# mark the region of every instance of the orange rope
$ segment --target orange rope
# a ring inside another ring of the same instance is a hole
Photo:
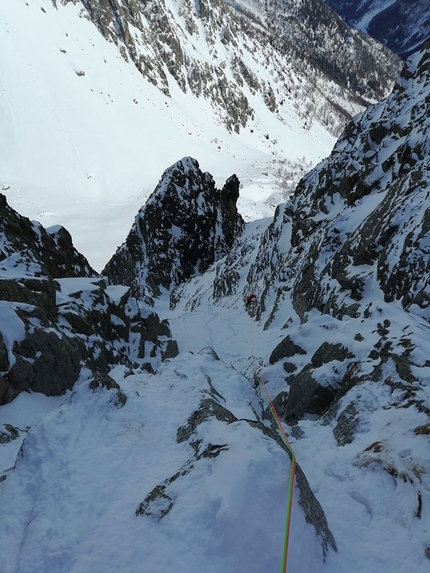
[[[265,395],[267,401],[275,421],[281,433],[283,440],[289,451],[291,456],[291,467],[290,471],[287,510],[284,538],[284,546],[282,564],[282,573],[286,573],[288,556],[289,541],[291,525],[292,507],[296,467],[296,458],[275,408],[271,399],[260,370],[258,368],[254,354],[252,356],[254,361],[255,371],[258,376],[260,385],[264,391]]]

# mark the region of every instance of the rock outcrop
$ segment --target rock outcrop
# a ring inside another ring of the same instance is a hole
[[[409,59],[401,73],[390,96],[384,101],[369,108],[348,124],[330,156],[301,180],[290,203],[281,205],[261,242],[260,251],[250,269],[247,280],[255,292],[259,288],[260,295],[255,310],[257,317],[265,319],[266,329],[282,314],[288,334],[272,353],[270,363],[284,365],[288,390],[281,391],[277,399],[279,410],[287,423],[294,424],[307,415],[337,416],[339,421],[336,432],[340,444],[350,441],[352,428],[360,426],[355,402],[349,400],[350,390],[371,380],[404,391],[410,398],[410,405],[425,413],[430,406],[416,399],[416,392],[426,382],[429,360],[418,351],[417,342],[428,329],[430,318],[430,252],[429,248],[430,178],[428,167],[430,152],[430,101],[428,95],[430,80],[430,42]],[[363,356],[363,348],[371,341],[372,350]],[[312,331],[311,345],[303,333]],[[347,419],[353,420],[348,431],[345,425]]]
[[[96,272],[91,268],[86,258],[73,247],[72,239],[69,233],[64,227],[58,226],[45,230],[41,224],[22,216],[9,206],[4,195],[0,193],[0,272],[15,272],[24,276],[49,276],[53,278],[80,276],[84,277],[96,276]]]
[[[429,362],[417,342],[430,333],[430,252],[429,248],[430,178],[428,167],[430,152],[430,103],[428,92],[430,81],[430,42],[405,63],[390,97],[370,107],[348,124],[329,156],[301,180],[291,201],[278,207],[272,222],[262,235],[245,233],[235,243],[229,254],[214,267],[211,300],[216,302],[225,297],[244,301],[250,292],[257,295],[248,312],[264,325],[265,330],[281,328],[282,340],[271,352],[267,374],[283,371],[285,386],[279,385],[275,401],[283,418],[290,424],[296,424],[308,415],[335,421],[335,437],[341,444],[350,442],[355,428],[360,428],[361,409],[352,390],[370,382],[387,386],[387,391],[408,397],[408,404],[423,413],[430,411],[430,403],[417,397],[426,382]],[[187,298],[187,309],[201,304],[197,281],[193,288],[179,289],[175,296]],[[395,407],[399,399],[394,397],[390,407]]]
[[[139,305],[126,286],[110,286],[92,270],[87,261],[73,246],[70,234],[60,226],[48,232],[41,226],[19,215],[7,203],[5,197],[1,194],[0,248],[0,405],[11,401],[22,391],[40,392],[50,396],[59,395],[72,388],[84,368],[95,374],[107,375],[112,366],[117,364],[154,371],[162,360],[177,355],[178,349],[166,321],[161,321],[156,313]]]
[[[215,183],[211,175],[200,170],[198,162],[187,156],[166,170],[153,193],[139,212],[125,242],[107,264],[102,274],[106,276],[115,284],[125,284],[130,286],[136,295],[150,301],[195,276],[203,273],[216,261],[220,259],[228,253],[236,237],[240,234],[244,223],[237,211],[236,204],[239,194],[239,181],[236,175],[232,175],[221,190],[215,189]]]

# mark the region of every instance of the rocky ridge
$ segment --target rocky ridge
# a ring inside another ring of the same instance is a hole
[[[270,387],[277,410],[296,438],[300,439],[309,416],[319,418],[322,425],[330,427],[338,446],[350,448],[355,464],[365,472],[371,467],[391,476],[396,484],[407,483],[408,496],[415,500],[414,509],[406,509],[408,526],[415,528],[421,540],[423,554],[428,555],[429,540],[419,522],[430,490],[430,467],[420,452],[425,448],[430,422],[430,401],[428,395],[428,376],[430,365],[426,350],[430,341],[430,253],[429,249],[430,177],[429,168],[430,146],[430,43],[407,60],[390,96],[380,103],[370,107],[347,125],[329,157],[301,180],[290,202],[279,206],[272,222],[263,234],[244,234],[238,238],[227,257],[211,267],[212,285],[205,297],[198,279],[177,288],[172,294],[172,303],[182,309],[193,309],[202,304],[224,305],[226,297],[234,308],[251,292],[256,294],[256,300],[247,311],[269,332],[282,338],[267,357],[261,357],[262,372]],[[391,423],[381,426],[377,421],[389,412],[400,432],[406,418],[411,421],[407,435],[398,436]],[[365,442],[366,429],[376,424],[379,429],[377,442]]]
[[[159,377],[151,388],[175,386],[177,392],[193,390],[195,395],[187,403],[187,417],[172,404],[172,415],[177,421],[176,444],[188,447],[188,454],[183,464],[154,487],[136,507],[134,517],[160,520],[175,512],[181,486],[192,481],[194,473],[206,467],[216,472],[219,455],[237,449],[234,437],[230,439],[225,428],[232,424],[261,444],[271,443],[268,454],[281,450],[277,455],[291,463],[291,454],[274,429],[250,406],[237,405],[219,386],[219,381],[232,378],[253,393],[245,377],[223,363],[212,349],[203,349],[198,356],[184,356],[177,361],[165,361],[178,355],[177,343],[171,338],[170,326],[144,303],[132,296],[130,286],[116,285],[95,273],[70,242],[66,250],[63,241],[60,254],[56,252],[56,244],[42,227],[17,214],[3,199],[4,216],[0,247],[3,255],[0,270],[0,406],[13,401],[20,392],[39,392],[49,396],[63,395],[66,390],[73,390],[60,408],[30,432],[23,442],[15,465],[2,471],[0,482],[6,482],[5,503],[13,503],[13,495],[7,496],[7,486],[17,484],[12,478],[26,472],[27,464],[44,449],[34,448],[34,443],[50,443],[57,456],[67,455],[54,445],[58,437],[55,431],[67,420],[70,425],[65,434],[73,433],[74,418],[82,408],[86,410],[97,404],[96,410],[103,413],[103,423],[114,424],[117,411],[124,408],[129,400],[138,406],[139,419],[126,418],[126,426],[142,426],[140,418],[148,397],[144,387],[149,377],[157,371]],[[145,266],[130,258],[127,268],[137,267],[133,285],[144,277],[148,280],[145,291],[159,280],[161,289],[150,290],[154,297],[195,275],[201,276],[207,267],[224,257],[245,225],[236,210],[239,182],[235,175],[230,177],[221,191],[217,190],[210,175],[201,172],[195,159],[184,158],[165,172],[146,210],[142,209],[137,219],[133,243],[146,238],[147,260],[159,261],[144,274]],[[296,477],[299,502],[305,523],[310,525],[319,544],[322,560],[330,551],[336,551],[336,543],[323,509],[311,489],[303,470],[297,464]],[[0,429],[0,445],[22,439],[29,430],[5,424]],[[72,266],[59,267],[52,262],[59,256],[73,262]],[[173,256],[160,263],[161,253],[169,254],[169,235]],[[124,374],[119,384],[113,373],[117,365]],[[121,269],[122,258],[113,258],[112,269]],[[79,432],[86,443],[91,441],[84,426]],[[70,237],[65,230],[56,228],[55,236]],[[196,368],[201,374],[198,385],[194,380]],[[47,260],[56,278],[47,273]],[[170,272],[175,280],[162,281]],[[74,268],[74,276],[66,276],[70,268]],[[180,229],[192,243],[182,239]],[[22,551],[24,560],[29,558],[28,552]],[[214,442],[218,433],[221,443]],[[156,392],[156,405],[161,400]],[[37,505],[37,498],[28,503]]]
[[[247,311],[276,342],[268,354],[258,358],[278,410],[299,448],[310,418],[331,431],[333,439],[367,480],[388,475],[391,485],[405,494],[397,498],[400,527],[413,532],[424,562],[429,556],[430,542],[425,524],[430,490],[428,458],[421,454],[428,445],[430,406],[428,393],[429,293],[429,118],[430,44],[407,62],[389,98],[358,115],[346,128],[329,157],[303,178],[290,202],[280,206],[265,233],[248,233],[235,208],[240,181],[232,175],[221,192],[215,188],[211,174],[201,173],[197,160],[184,158],[166,171],[149,202],[139,213],[128,238],[106,270],[110,280],[95,275],[82,257],[73,250],[56,264],[56,242],[68,236],[57,228],[53,238],[40,227],[17,215],[2,201],[7,224],[1,234],[3,291],[0,354],[2,403],[10,401],[23,389],[60,394],[82,375],[85,379],[67,403],[28,435],[16,466],[1,476],[3,497],[14,511],[14,493],[25,491],[31,509],[41,499],[27,484],[33,445],[36,455],[52,444],[64,456],[54,425],[92,403],[102,412],[100,427],[107,431],[112,419],[104,415],[123,411],[128,399],[137,405],[138,418],[131,423],[141,448],[141,417],[147,398],[159,407],[159,390],[163,387],[177,426],[173,440],[181,453],[177,467],[168,466],[133,507],[133,519],[169,520],[183,491],[180,487],[196,467],[213,469],[235,445],[231,427],[254,433],[272,453],[280,439],[270,426],[268,415],[252,402],[260,392],[246,384],[252,377],[248,361],[242,371],[224,364],[211,349],[160,365],[160,378],[149,376],[163,360],[178,353],[168,327],[149,307],[168,294],[177,314],[204,305],[238,307],[250,292],[258,295]],[[322,509],[299,468],[297,480],[303,519],[314,526],[324,559],[337,546]],[[191,392],[184,412],[169,402],[174,390],[178,399],[184,390]],[[126,369],[123,386],[112,377],[112,366],[119,364]],[[13,440],[20,430],[7,425],[1,433],[0,441]],[[242,383],[244,390],[239,406],[228,394]],[[26,514],[23,536],[31,535],[26,526],[34,518]],[[367,428],[377,428],[377,439],[368,437]],[[370,502],[357,497],[372,517]],[[39,524],[50,523],[41,509]],[[120,424],[129,424],[131,419],[119,414]],[[17,557],[32,559],[31,551]],[[125,277],[131,286],[120,286]],[[226,379],[236,382],[221,387]],[[149,434],[154,430],[149,416]]]
[[[192,188],[197,180],[197,190],[212,177],[200,172],[197,161],[188,158],[167,170],[152,198],[140,213],[126,243],[116,256],[122,262],[112,267],[135,269],[132,279],[134,289],[148,289],[156,299],[160,294],[153,285],[162,285],[171,295],[172,308],[185,298],[189,309],[197,306],[201,299],[197,278],[209,267],[214,275],[212,294],[214,302],[226,297],[244,297],[251,291],[259,294],[251,312],[269,329],[278,323],[290,332],[272,354],[269,361],[272,365],[282,360],[291,392],[281,395],[285,420],[294,424],[306,414],[324,414],[354,386],[368,379],[406,388],[424,377],[428,362],[418,357],[412,340],[423,322],[428,324],[430,303],[428,234],[429,230],[429,123],[430,43],[407,61],[389,98],[370,107],[348,124],[330,156],[301,180],[291,201],[278,207],[273,221],[266,232],[250,246],[248,234],[240,235],[241,224],[233,223],[235,230],[216,257],[212,238],[209,258],[203,263],[191,257],[188,266],[184,262],[193,251],[181,235],[190,220],[199,223],[184,235],[203,244],[199,233],[210,228],[207,218],[201,216]],[[315,321],[317,330],[328,328],[343,331],[343,321],[357,324],[357,331],[349,342],[324,342],[320,348],[306,349],[294,339],[294,330]],[[188,191],[180,196],[181,209],[173,208],[180,216],[179,222],[172,221],[167,201],[162,218],[151,210],[158,197],[170,197],[161,190],[170,188],[175,198],[181,185]],[[378,333],[374,349],[366,360],[360,354],[360,341],[371,333]],[[332,362],[337,365],[331,381],[318,380],[317,373],[321,366]],[[151,260],[156,260],[160,244],[164,254],[170,242],[173,248],[151,278]],[[391,326],[391,320],[406,320],[401,337]],[[130,259],[127,243],[133,244],[141,259]],[[384,308],[397,317],[384,319]],[[217,220],[211,207],[207,212],[211,221]],[[112,281],[118,279],[113,272],[107,272]],[[149,220],[158,222],[150,230]]]
[[[137,295],[153,304],[153,297],[158,298],[163,291],[168,291],[196,275],[203,274],[213,263],[226,255],[245,224],[237,211],[236,203],[239,196],[239,179],[233,174],[226,182],[222,190],[216,189],[213,177],[208,173],[201,172],[197,160],[190,158],[184,158],[165,171],[153,193],[139,212],[125,242],[107,264],[102,273],[114,283],[128,284]]]
[[[47,395],[60,395],[72,387],[86,368],[96,376],[107,376],[112,366],[119,363],[136,368],[140,367],[153,371],[162,360],[177,354],[177,344],[171,339],[169,326],[153,311],[140,308],[127,287],[112,287],[92,270],[87,261],[73,246],[70,234],[62,227],[52,228],[49,233],[39,224],[19,215],[8,205],[4,196],[0,195],[1,220],[0,225],[0,405],[11,401],[22,391],[42,392]]]
[[[280,322],[289,333],[269,358],[272,364],[282,359],[290,392],[282,404],[287,422],[295,422],[307,413],[323,414],[347,392],[355,385],[370,379],[405,388],[413,397],[416,392],[410,386],[424,382],[429,362],[422,358],[408,335],[429,322],[429,280],[430,262],[428,246],[429,218],[429,124],[430,44],[409,59],[397,81],[392,94],[381,103],[370,107],[348,124],[329,157],[302,179],[291,201],[277,208],[274,220],[261,240],[255,260],[248,258],[247,285],[242,296],[251,289],[259,295],[254,311],[259,321],[264,319],[266,330]],[[341,343],[336,339],[310,351],[294,338],[303,326],[313,323],[316,329],[337,329],[345,321],[357,329]],[[231,264],[228,268],[218,265],[214,291],[217,298],[227,292],[221,286],[228,284],[228,292],[238,292],[240,285],[236,272],[236,285],[231,279]],[[360,354],[360,342],[371,333],[377,333],[374,350],[366,360]],[[318,368],[330,361],[338,368],[331,382],[318,380]],[[388,308],[405,321],[402,336],[384,315]],[[428,406],[420,403],[416,407],[428,413]],[[295,386],[303,394],[299,398],[294,390]],[[309,390],[307,400],[303,396],[305,387]]]

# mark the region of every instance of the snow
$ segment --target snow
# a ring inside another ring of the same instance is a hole
[[[364,32],[367,32],[369,25],[375,16],[380,13],[384,11],[394,4],[398,0],[380,0],[378,4],[374,8],[373,10],[370,10],[364,14],[362,16],[359,21],[354,22],[355,27],[356,27]]]
[[[175,361],[166,365],[156,380],[147,375],[130,376],[123,380],[120,372],[116,373],[127,396],[127,404],[118,410],[107,390],[92,393],[86,383],[77,386],[73,394],[29,433],[15,471],[9,475],[2,488],[2,509],[8,517],[1,543],[9,548],[0,555],[1,571],[88,571],[94,568],[105,571],[136,571],[143,562],[148,571],[161,571],[171,566],[183,572],[234,570],[242,565],[251,571],[276,570],[281,556],[284,510],[289,462],[282,449],[246,422],[255,418],[251,403],[257,400],[246,379],[206,352],[194,357],[185,353]],[[227,450],[219,463],[214,465],[210,457],[192,461],[192,449],[187,442],[177,445],[177,427],[191,415],[208,389],[208,378],[216,392],[224,394],[237,420],[227,432],[223,423],[216,420],[204,422],[199,429],[199,449],[202,453],[208,444],[224,444]],[[151,506],[151,514],[135,516],[137,509],[151,490],[163,480],[178,471],[182,474],[165,489],[169,499],[179,498],[164,525],[158,526],[160,513],[166,510],[164,497]],[[299,527],[309,529],[302,521],[297,510]],[[18,541],[26,529],[24,547]],[[253,527],[244,529],[242,524],[254,522]],[[263,480],[269,466],[273,473]],[[23,489],[18,502],[15,493]],[[6,413],[13,417],[10,408]]]
[[[254,353],[272,397],[286,385],[279,365],[267,366],[269,354],[284,336],[289,307],[266,330],[245,312],[240,297],[215,304],[210,296],[215,270],[185,287],[203,302],[193,310],[181,305],[171,312],[165,298],[155,308],[169,322],[181,353],[153,375],[117,367],[110,373],[128,400],[122,406],[115,390],[89,388],[90,376],[84,373],[72,391],[59,399],[24,393],[0,410],[0,433],[15,427],[19,436],[0,445],[0,555],[0,573],[137,573],[187,573],[280,572],[291,460],[279,444],[252,424],[261,421],[265,401],[251,386]],[[167,167],[186,155],[197,158],[202,170],[213,174],[219,188],[234,171],[242,182],[239,208],[246,220],[264,219],[248,226],[248,240],[268,226],[275,206],[285,194],[279,183],[279,170],[287,162],[299,170],[327,155],[335,140],[315,123],[306,133],[292,112],[288,126],[261,109],[257,128],[230,135],[217,123],[201,101],[187,99],[179,90],[168,100],[121,58],[115,45],[107,43],[88,20],[77,17],[78,4],[70,3],[55,11],[50,1],[5,0],[1,6],[0,43],[2,50],[0,121],[0,183],[12,207],[56,231],[61,224],[71,232],[75,245],[99,271],[124,240],[137,213]],[[406,410],[391,407],[392,394],[386,386],[367,381],[344,396],[342,404],[365,401],[355,441],[339,448],[331,425],[307,417],[289,438],[298,461],[326,515],[338,547],[337,553],[329,549],[325,559],[314,527],[305,520],[297,486],[294,491],[288,573],[428,573],[430,563],[422,548],[430,545],[430,477],[424,471],[428,463],[428,434],[416,432],[429,418],[414,406]],[[356,323],[315,316],[296,329],[296,341],[315,351],[324,341],[342,342]],[[235,417],[227,423],[213,416],[199,423],[188,440],[178,441],[178,433],[209,397]],[[13,342],[24,338],[24,324],[10,308],[0,303],[0,330],[10,358]],[[407,326],[417,368],[427,362],[428,325],[416,315]],[[77,291],[85,302],[97,288],[96,279],[61,279],[57,305]],[[398,308],[381,304],[379,314],[391,321],[401,338],[406,326]],[[374,332],[364,332],[359,359],[365,364],[376,338]],[[109,298],[118,302],[126,292],[126,287],[107,287]],[[365,208],[348,213],[352,220],[363,220],[372,203],[368,200]],[[320,367],[320,379],[330,380],[332,363]],[[417,482],[422,502],[422,517],[418,514]],[[365,292],[370,309],[374,293]],[[220,455],[207,453],[215,446]],[[374,194],[372,207],[381,199]]]
[[[0,431],[4,431],[4,425],[10,423],[22,433],[16,439],[7,443],[1,445],[0,464],[0,473],[5,472],[14,466],[17,454],[29,428],[38,424],[49,414],[64,401],[64,396],[60,397],[48,397],[38,393],[21,393],[13,402],[2,406],[0,409]]]
[[[17,441],[0,446],[3,471],[11,467],[25,434],[31,426],[13,471],[8,471],[0,489],[2,512],[0,547],[0,570],[5,573],[40,571],[49,573],[102,571],[132,573],[144,564],[147,571],[165,571],[172,568],[181,573],[235,571],[278,572],[281,566],[290,461],[278,444],[250,424],[261,415],[263,402],[251,387],[250,379],[239,373],[247,367],[252,372],[252,353],[265,356],[274,346],[273,333],[263,332],[243,310],[207,304],[192,312],[174,311],[169,320],[182,354],[163,365],[157,375],[142,373],[127,376],[124,367],[117,367],[111,372],[128,401],[120,408],[112,390],[91,390],[86,379],[76,384],[73,392],[62,398],[48,398],[35,394],[21,394],[13,403],[0,408],[1,424],[14,424],[24,432]],[[325,426],[309,418],[300,422],[301,437],[289,437],[293,450],[327,516],[339,552],[329,551],[323,564],[322,552],[311,525],[306,523],[295,489],[287,571],[310,573],[378,572],[404,573],[404,561],[398,555],[407,555],[414,573],[428,572],[428,561],[422,550],[430,531],[410,511],[419,507],[412,482],[428,460],[428,436],[417,436],[413,429],[428,422],[427,416],[412,408],[405,410],[390,407],[391,391],[370,381],[353,389],[343,400],[352,401],[367,393],[368,404],[354,442],[338,448],[330,425]],[[211,397],[228,409],[237,420],[226,424],[214,417],[199,423],[190,440],[178,443],[178,431],[200,407],[202,399]],[[350,320],[303,325],[302,336],[317,347],[324,339],[323,330],[330,332],[330,342],[341,340]],[[426,509],[430,500],[428,476],[422,473],[422,505]],[[214,444],[222,451],[218,457],[195,456]],[[143,503],[161,483],[166,487],[150,504]],[[410,326],[411,341],[418,341],[420,321]],[[387,305],[383,314],[395,323],[397,312]],[[406,477],[396,480],[386,471],[391,468]],[[271,372],[269,392],[276,393],[276,380]],[[372,341],[363,342],[363,356],[367,355]],[[216,359],[209,347],[214,348],[221,360]],[[143,515],[135,513],[144,506]]]
[[[185,156],[196,157],[202,170],[212,173],[220,189],[230,175],[236,172],[242,184],[240,209],[246,219],[258,218],[260,205],[266,215],[273,213],[273,185],[258,184],[257,194],[254,181],[265,171],[268,181],[278,180],[279,167],[287,161],[294,165],[316,164],[329,152],[335,139],[316,123],[307,132],[293,109],[286,111],[288,126],[262,106],[255,123],[239,134],[227,132],[216,120],[212,109],[205,102],[182,92],[171,82],[172,97],[168,98],[143,78],[132,64],[124,61],[115,45],[106,41],[89,20],[78,16],[81,4],[71,2],[54,10],[51,0],[42,0],[36,4],[19,0],[5,0],[1,5],[0,43],[3,63],[0,73],[2,100],[0,108],[0,181],[10,205],[20,213],[49,227],[61,224],[71,233],[76,248],[85,255],[96,270],[101,271],[119,245],[123,243],[138,211],[152,192],[165,169]],[[196,46],[199,52],[208,51],[204,44]],[[279,179],[274,186],[284,185]]]

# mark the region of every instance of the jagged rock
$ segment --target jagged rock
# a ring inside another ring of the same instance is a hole
[[[306,354],[306,351],[302,348],[294,343],[288,334],[276,347],[272,352],[269,359],[269,363],[272,364],[286,357],[292,357],[298,354]]]
[[[115,390],[116,392],[115,404],[119,407],[123,407],[127,402],[127,398],[121,390],[120,386],[113,378],[108,375],[104,375],[96,374],[92,381],[90,382],[89,387],[94,391],[101,388],[104,388],[108,390]]]
[[[347,125],[329,157],[303,178],[297,187],[292,201],[277,208],[274,220],[261,243],[261,251],[248,273],[248,285],[264,279],[257,316],[264,310],[266,298],[273,295],[273,284],[277,285],[276,277],[283,276],[284,284],[278,286],[274,308],[279,308],[285,292],[291,293],[293,308],[303,323],[312,309],[341,319],[345,317],[358,318],[363,311],[360,304],[375,275],[386,302],[400,301],[403,308],[418,307],[421,315],[430,317],[430,286],[426,278],[430,272],[430,263],[426,238],[430,227],[427,200],[428,177],[426,143],[429,137],[426,90],[430,77],[426,63],[429,59],[430,47],[430,42],[406,63],[390,95],[385,101],[370,107]],[[282,231],[287,225],[291,239],[287,245],[277,244],[285,235]],[[344,226],[348,219],[355,223]]]
[[[287,398],[283,392],[275,398],[273,402],[278,413],[287,423],[294,424],[306,414],[322,415],[329,407],[333,401],[336,393],[336,389],[329,386],[324,386],[320,385],[313,375],[311,369],[305,368],[300,373],[290,375],[288,381],[290,389]]]
[[[123,286],[119,297],[117,287],[108,286],[105,280],[88,280],[86,287],[81,280],[76,283],[81,289],[73,292],[73,280],[59,281],[66,294],[58,309],[63,320],[63,328],[86,340],[86,359],[96,372],[107,373],[111,364],[123,363],[129,366],[141,364],[154,371],[158,361],[174,357],[179,353],[177,343],[171,339],[171,332],[167,320],[161,320],[154,311],[143,312],[127,287]]]
[[[337,424],[333,429],[333,433],[338,445],[343,446],[352,442],[356,431],[359,425],[359,413],[357,407],[354,403],[351,403],[342,411],[337,420]]]
[[[328,410],[339,393],[339,385],[343,388],[349,386],[346,381],[347,375],[339,375],[338,383],[333,386],[329,384],[322,384],[318,382],[318,376],[314,370],[333,361],[342,362],[355,357],[348,349],[341,344],[335,344],[324,342],[313,354],[308,365],[297,374],[292,374],[297,370],[296,366],[287,361],[284,365],[284,369],[289,375],[287,379],[290,389],[288,393],[284,392],[279,393],[274,400],[275,406],[280,415],[287,423],[294,424],[306,414],[322,415]],[[305,350],[294,343],[289,335],[274,349],[269,359],[270,365],[284,358],[307,354]]]
[[[40,224],[20,215],[7,204],[6,197],[0,193],[0,237],[1,241],[0,256],[0,269],[8,271],[10,266],[23,276],[48,276],[52,278],[84,276],[96,276],[97,274],[90,266],[85,257],[79,253],[73,246],[71,237],[67,230],[62,227],[54,227],[48,232]],[[16,253],[20,253],[19,259],[14,259]]]
[[[177,432],[177,442],[180,443],[189,439],[195,431],[197,427],[206,420],[213,417],[224,422],[230,423],[238,419],[215,399],[211,398],[203,399],[199,409],[194,412],[187,422],[186,426],[180,427]]]
[[[56,307],[56,290],[58,287],[50,277],[32,278],[26,277],[9,279],[1,277],[0,280],[0,300],[11,302],[15,302],[28,304],[37,307],[46,315],[46,319],[53,320],[56,316],[57,312]]]
[[[81,360],[84,353],[82,345],[79,341],[71,339],[57,332],[48,332],[44,329],[35,329],[32,333],[27,335],[22,342],[15,342],[13,350],[16,360],[5,377],[9,388],[9,400],[12,392],[16,395],[20,392],[25,391],[41,392],[49,396],[59,395],[70,389],[77,380],[81,369]]]
[[[236,204],[239,194],[239,181],[235,175],[229,178],[221,191],[217,190],[212,175],[201,171],[196,160],[188,157],[181,160],[165,171],[155,190],[137,216],[134,224],[125,242],[107,264],[103,272],[112,282],[130,285],[137,296],[159,297],[164,290],[169,290],[196,275],[204,272],[216,261],[228,253],[236,236],[242,231],[243,221],[237,211]]]
[[[315,352],[311,359],[311,362],[314,368],[317,368],[334,360],[342,362],[342,361],[356,357],[348,349],[341,344],[333,344],[328,342],[324,342]]]
[[[306,477],[303,471],[298,464],[296,467],[296,477],[300,492],[300,498],[299,502],[304,511],[305,517],[307,522],[313,524],[322,544],[324,556],[327,554],[330,548],[337,551],[337,547],[335,539],[329,527],[324,511],[322,507],[316,498],[310,487]]]
[[[2,315],[0,326],[0,405],[11,401],[22,391],[41,392],[49,396],[59,395],[72,388],[79,377],[83,366],[100,375],[106,375],[113,365],[121,363],[127,366],[144,366],[147,370],[155,371],[159,363],[178,354],[177,342],[172,340],[168,321],[161,321],[156,313],[144,311],[132,296],[128,287],[111,287],[92,270],[84,257],[75,250],[69,233],[63,227],[52,227],[48,232],[40,225],[22,217],[8,206],[4,196],[0,194],[0,266],[2,273],[0,280],[0,296]]]
[[[161,349],[161,357],[163,361],[169,359],[176,357],[179,353],[179,349],[176,340],[170,339],[168,339],[165,343],[165,344]]]
[[[19,437],[19,429],[16,428],[10,424],[4,424],[4,431],[0,431],[0,444],[4,444],[16,439]]]
[[[113,365],[121,363],[129,367],[142,365],[154,372],[157,364],[178,354],[177,342],[171,339],[171,333],[167,321],[161,321],[156,313],[149,311],[145,317],[127,287],[122,287],[122,295],[118,297],[116,287],[108,287],[105,281],[98,279],[59,279],[58,283],[46,277],[33,281],[38,290],[33,291],[26,286],[34,284],[29,278],[4,281],[3,293],[7,294],[10,304],[10,318],[19,322],[21,330],[20,338],[7,348],[0,333],[0,370],[3,374],[0,378],[0,404],[11,401],[22,391],[42,392],[47,395],[59,395],[70,389],[77,380],[84,365],[96,374],[106,375]],[[40,290],[42,286],[47,287],[48,296]],[[77,291],[73,288],[76,280]],[[13,300],[15,295],[18,301]]]

